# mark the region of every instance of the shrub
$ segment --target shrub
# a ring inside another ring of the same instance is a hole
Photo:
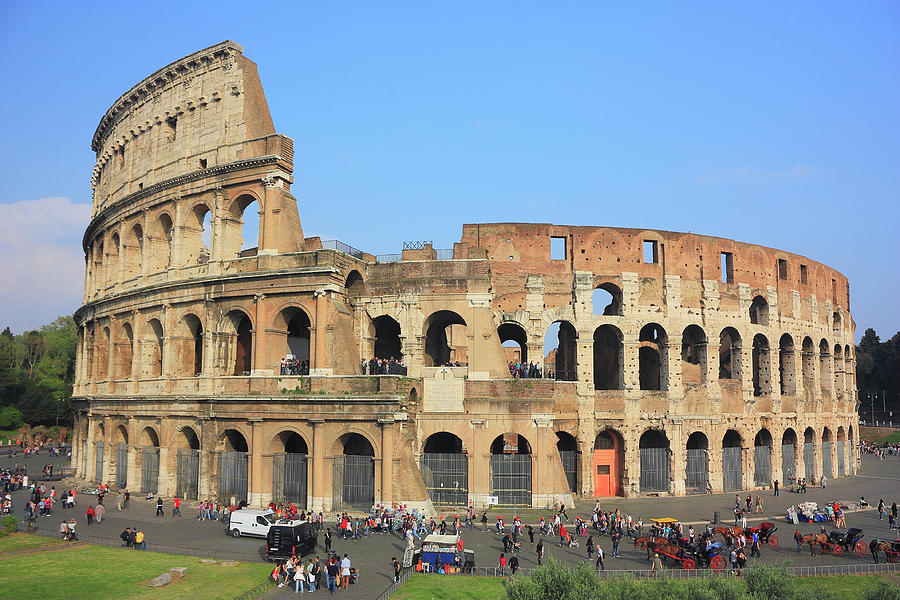
[[[752,597],[767,600],[791,600],[794,594],[793,589],[793,576],[783,569],[771,566],[760,565],[749,570],[745,577],[748,590]]]
[[[17,429],[24,424],[23,415],[18,409],[12,406],[7,406],[0,409],[0,429]]]
[[[900,600],[900,586],[892,585],[882,578],[873,584],[866,586],[864,593],[865,600]]]
[[[18,522],[18,518],[12,515],[5,515],[0,523],[0,527],[1,526],[4,533],[9,534],[16,532]]]

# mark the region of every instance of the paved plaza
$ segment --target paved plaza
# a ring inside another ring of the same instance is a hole
[[[856,476],[829,481],[826,489],[816,488],[803,495],[782,491],[776,498],[771,490],[761,492],[766,510],[762,518],[755,514],[751,524],[770,519],[777,524],[781,545],[776,551],[763,546],[762,559],[749,559],[787,566],[831,565],[872,561],[871,555],[810,556],[808,550],[798,554],[791,540],[794,529],[785,519],[785,507],[800,501],[815,501],[821,504],[828,501],[856,502],[862,494],[873,508],[847,514],[847,526],[862,528],[867,542],[873,537],[896,539],[898,534],[889,531],[887,519],[880,521],[874,507],[881,497],[888,505],[900,499],[900,458],[893,456],[880,461],[866,454]],[[265,541],[255,538],[230,538],[220,523],[198,522],[192,502],[182,507],[183,518],[171,517],[171,499],[166,498],[165,517],[155,517],[155,503],[145,502],[140,494],[135,494],[129,510],[119,513],[114,510],[114,495],[105,502],[108,512],[102,524],[87,527],[83,512],[96,498],[79,495],[76,510],[79,538],[90,541],[87,536],[115,539],[125,527],[139,527],[145,532],[148,550],[178,552],[182,549],[210,550],[235,556],[241,560],[262,560]],[[649,524],[650,518],[673,517],[695,525],[699,533],[718,510],[725,524],[733,524],[734,493],[700,496],[632,499],[612,498],[601,501],[603,510],[620,509]],[[334,540],[333,549],[340,554],[348,553],[354,566],[360,569],[360,583],[339,594],[349,599],[376,597],[391,584],[391,556],[401,557],[405,544],[399,537],[391,535],[372,535],[360,541]],[[501,537],[477,527],[463,531],[464,546],[475,551],[477,567],[495,567],[502,549]],[[606,552],[606,569],[647,569],[646,553],[623,540],[620,559],[613,558],[610,537],[594,537]],[[585,538],[581,538],[579,549],[557,547],[558,537],[544,537],[546,555],[570,563],[586,559]],[[516,514],[525,523],[537,523],[542,515],[550,517],[551,511],[530,510],[503,510],[487,512],[490,525],[499,513],[509,525]],[[25,460],[21,457],[9,459],[4,451],[0,456],[0,465],[5,467],[26,461],[30,474],[37,474],[48,461],[64,465],[64,459],[51,459],[45,454]],[[69,510],[56,509],[53,516],[39,519],[39,534],[54,536],[62,519],[71,517]],[[535,551],[526,534],[519,560],[523,570],[536,566]],[[567,512],[571,521],[576,515],[588,520],[595,502],[586,500]],[[21,518],[26,495],[22,490],[13,496],[15,514]],[[818,532],[820,524],[799,523],[801,533]],[[280,590],[272,597],[287,598],[288,590]],[[320,556],[325,557],[324,548],[320,547]]]

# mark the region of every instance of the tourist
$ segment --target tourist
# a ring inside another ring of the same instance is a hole
[[[505,556],[505,553],[501,553],[499,559],[498,568],[497,566],[499,576],[503,576],[505,573],[505,569],[507,565],[507,560]]]
[[[662,562],[660,558],[658,553],[654,553],[654,557],[652,561],[651,568],[651,575],[656,576],[662,569]]]
[[[89,505],[89,506],[86,511],[86,513],[87,523],[89,527],[93,522],[93,520],[95,513],[93,506],[94,505]]]
[[[164,516],[163,509],[163,501],[161,496],[158,496],[156,500],[156,516]]]
[[[538,566],[542,566],[542,560],[544,556],[544,547],[543,540],[539,540],[536,548],[537,562]]]
[[[602,549],[598,543],[595,548],[596,553],[596,557],[595,568],[600,568],[601,570],[605,570],[604,557],[604,553]]]
[[[346,590],[349,586],[350,571],[351,567],[351,562],[347,554],[345,553],[341,561],[340,568],[341,566],[342,587]]]
[[[328,590],[329,590],[333,596],[338,579],[339,581],[339,565],[336,557],[332,556],[330,559],[326,568],[326,582]]]
[[[105,514],[105,505],[99,504],[94,508],[95,518],[98,525],[101,523],[102,519]]]
[[[173,516],[176,516],[181,517],[182,515],[180,509],[181,502],[180,497],[176,496],[173,501]]]

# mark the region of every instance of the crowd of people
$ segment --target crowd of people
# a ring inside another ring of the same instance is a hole
[[[347,590],[351,583],[356,583],[357,570],[353,567],[349,556],[345,553],[342,558],[335,554],[331,554],[325,561],[321,561],[319,556],[310,557],[304,562],[302,558],[295,555],[286,561],[278,562],[270,575],[279,588],[293,585],[296,593],[314,592],[318,589],[326,589],[334,594],[337,589]]]
[[[386,359],[374,357],[368,360],[363,359],[360,364],[361,374],[366,375],[407,375],[407,369],[402,359],[397,360],[392,356]]]
[[[293,357],[285,357],[281,359],[281,365],[280,374],[292,376],[305,375],[309,375],[309,362],[306,360],[299,360]]]
[[[514,361],[510,361],[508,365],[510,373],[513,378],[542,378],[542,370],[541,366],[531,362],[527,363]]]

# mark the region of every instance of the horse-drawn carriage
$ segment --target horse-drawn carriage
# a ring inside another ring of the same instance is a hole
[[[655,552],[661,556],[669,558],[686,570],[692,570],[696,568],[698,563],[698,557],[695,550],[671,542],[667,539],[663,537],[653,537],[646,536],[635,539],[634,548],[642,547],[646,549],[649,557],[651,552]]]
[[[863,535],[862,530],[857,528],[851,528],[845,533],[833,531],[828,535],[829,539],[828,544],[835,548],[840,547],[843,551],[848,552],[853,551],[858,556],[862,556],[866,555],[868,548],[867,544],[862,541]],[[841,553],[834,551],[836,555]]]
[[[760,542],[766,545],[773,550],[778,548],[779,544],[778,536],[773,533],[778,529],[773,522],[762,522],[759,526],[749,528],[748,531],[751,535],[755,533],[758,535]]]
[[[875,563],[878,564],[878,556],[881,551],[885,552],[887,563],[896,563],[900,557],[900,539],[894,540],[895,541],[873,539],[868,546],[869,551],[872,553]]]
[[[728,562],[725,556],[727,550],[725,546],[722,542],[712,542],[707,548],[698,550],[698,554],[701,560],[701,564],[718,573],[725,570]]]

